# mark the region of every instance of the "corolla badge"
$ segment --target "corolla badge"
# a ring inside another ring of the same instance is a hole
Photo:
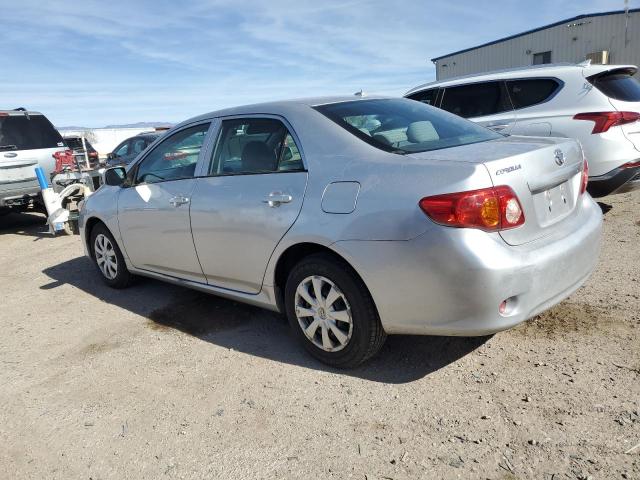
[[[555,155],[555,163],[559,166],[560,166],[564,165],[565,161],[565,156],[562,150],[558,149],[556,149],[554,153]]]

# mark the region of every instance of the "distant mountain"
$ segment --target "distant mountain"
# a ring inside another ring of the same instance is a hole
[[[108,125],[104,127],[96,127],[99,128],[146,128],[165,127],[169,127],[173,125],[172,123],[168,122],[158,121],[160,122],[140,122],[129,124],[122,124]],[[65,126],[61,127],[55,127],[59,130],[90,130],[90,127],[74,126]]]

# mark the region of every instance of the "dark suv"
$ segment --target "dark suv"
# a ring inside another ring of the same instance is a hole
[[[107,166],[111,167],[121,165],[127,165],[133,161],[139,154],[164,133],[165,132],[145,132],[147,133],[142,133],[121,142],[107,157]]]
[[[84,140],[84,147],[83,144],[82,136],[65,136],[63,139],[69,149],[73,151],[73,155],[79,164],[84,165],[86,164],[87,158],[85,158],[85,146],[86,148],[86,152],[90,166],[95,168],[99,163],[99,157],[98,153],[86,138]]]

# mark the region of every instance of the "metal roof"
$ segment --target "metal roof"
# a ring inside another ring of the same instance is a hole
[[[506,41],[543,30],[583,19],[604,16],[622,14],[624,14],[628,12],[625,10],[616,10],[618,11],[613,11],[588,14],[584,14],[550,24],[520,33],[516,34],[496,40],[473,47],[468,48],[434,58],[430,59],[434,63],[439,60],[456,55]],[[628,13],[635,13],[640,12],[640,8],[633,9],[629,9]]]

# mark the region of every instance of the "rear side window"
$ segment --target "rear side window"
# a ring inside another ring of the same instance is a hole
[[[520,109],[532,106],[544,102],[554,95],[559,88],[559,84],[556,80],[550,79],[524,79],[518,80],[507,81],[507,88],[514,108]]]
[[[627,72],[626,71],[602,75],[595,78],[589,79],[594,86],[608,97],[617,100],[632,102],[636,102],[640,101],[640,83],[637,79],[633,77],[631,71]]]
[[[438,94],[438,88],[430,89],[418,92],[407,96],[407,98],[414,100],[419,101],[428,105],[436,106],[436,102]]]
[[[47,148],[54,148],[64,146],[63,140],[60,134],[43,115],[0,115],[0,151],[15,150],[27,150]]]
[[[268,118],[241,118],[223,121],[209,174],[214,175],[260,174],[287,171],[298,171],[304,168],[298,147],[284,124],[279,120]]]
[[[502,82],[496,81],[445,88],[444,97],[440,108],[465,118],[481,117],[495,114],[511,110],[512,108]]]

